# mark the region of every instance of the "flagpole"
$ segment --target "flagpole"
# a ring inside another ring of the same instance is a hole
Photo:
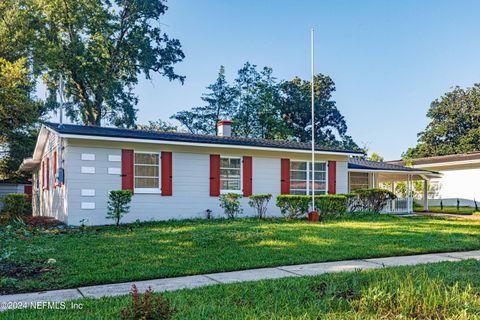
[[[311,183],[312,187],[312,211],[315,211],[315,202],[314,198],[315,194],[315,140],[315,128],[314,105],[314,30],[312,27],[311,32],[311,134],[312,132],[311,139],[311,143],[312,173],[312,179]]]

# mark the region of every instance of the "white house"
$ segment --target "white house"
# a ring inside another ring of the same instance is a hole
[[[106,219],[108,195],[110,190],[127,189],[134,191],[129,213],[122,221],[179,219],[203,217],[209,208],[216,217],[222,215],[218,197],[221,193],[236,192],[243,195],[242,206],[246,215],[252,215],[253,211],[248,205],[248,196],[252,194],[270,193],[274,196],[267,209],[270,215],[279,214],[274,198],[280,194],[311,194],[311,182],[312,172],[310,144],[297,142],[231,137],[230,121],[219,121],[219,136],[197,135],[182,133],[163,133],[113,128],[47,123],[41,127],[33,157],[25,160],[20,169],[33,171],[33,201],[34,215],[51,216],[72,225],[86,224],[97,225],[112,223]],[[348,193],[350,188],[349,167],[352,157],[362,155],[359,151],[317,146],[315,154],[315,194]],[[419,170],[372,162],[362,162],[364,166],[356,171],[364,175],[355,179],[357,184],[366,173],[367,183],[390,171],[396,176],[413,178]]]
[[[447,155],[414,159],[409,161],[412,167],[418,169],[436,171],[442,174],[442,176],[431,180],[431,183],[435,185],[438,192],[434,199],[429,202],[434,205],[439,205],[440,199],[446,205],[456,205],[458,198],[462,205],[474,206],[473,199],[480,201],[480,152],[471,152],[471,153]],[[406,162],[402,160],[388,161],[388,163],[405,166]]]

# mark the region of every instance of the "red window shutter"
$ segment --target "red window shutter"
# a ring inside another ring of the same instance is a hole
[[[43,190],[45,186],[45,163],[42,159],[41,177],[41,184]]]
[[[288,159],[281,159],[281,194],[290,194],[290,160]]]
[[[336,194],[336,161],[328,161],[328,194]]]
[[[54,183],[54,187],[58,186],[57,185],[57,153],[58,152],[54,151],[53,156],[53,171]]]
[[[133,191],[134,189],[134,151],[132,150],[126,149],[122,149],[122,190],[129,190]]]
[[[31,202],[32,200],[32,186],[30,185],[25,185],[24,188],[24,194],[26,194],[29,201]]]
[[[210,196],[219,196],[220,194],[220,155],[210,155]]]
[[[161,161],[161,186],[162,196],[172,196],[172,152],[162,152]]]
[[[49,173],[50,167],[49,162],[49,158],[46,158],[46,189],[49,189]]]
[[[244,156],[243,159],[243,194],[246,198],[247,197],[252,195],[252,157],[250,156]]]

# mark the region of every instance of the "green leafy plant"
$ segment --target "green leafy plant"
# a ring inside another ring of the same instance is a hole
[[[220,207],[224,209],[224,213],[229,219],[233,219],[239,215],[243,213],[239,199],[243,196],[242,195],[234,193],[226,193],[228,194],[223,194],[219,196],[220,203]]]
[[[272,195],[270,194],[258,194],[256,195],[252,195],[249,197],[249,201],[248,203],[255,211],[258,217],[258,218],[263,219],[267,216],[266,215],[268,204],[272,197]]]
[[[133,193],[129,190],[114,190],[109,192],[108,210],[107,219],[111,219],[115,221],[116,225],[118,226],[122,217],[128,213],[130,208],[129,204],[131,201]]]
[[[348,209],[348,200],[347,196],[343,195],[319,195],[315,197],[315,205],[320,217],[327,215],[342,215],[346,213]]]
[[[132,304],[123,309],[120,316],[121,320],[162,320],[171,319],[174,312],[174,309],[170,306],[168,301],[161,295],[155,295],[151,287],[146,290],[142,298],[139,293],[136,285],[132,285],[132,290],[131,294],[132,300]]]
[[[369,189],[358,189],[353,191],[350,206],[350,211],[355,212],[370,212],[379,213],[384,208],[388,201],[396,199],[395,194],[390,191],[384,189],[374,188]]]
[[[9,221],[17,217],[27,216],[31,214],[31,206],[29,202],[26,194],[16,194],[12,193],[6,195],[2,200],[3,204],[3,208],[1,212],[3,217]]]
[[[279,195],[276,199],[276,204],[280,209],[283,216],[287,219],[295,219],[305,215],[308,211],[311,198],[309,196],[301,195]]]

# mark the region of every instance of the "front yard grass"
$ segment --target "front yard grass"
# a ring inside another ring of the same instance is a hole
[[[214,286],[164,293],[165,298],[174,311],[171,319],[347,319],[480,319],[480,262],[473,260],[458,262],[445,262],[421,266],[389,268],[350,273],[328,274],[312,277],[290,278]],[[67,302],[67,310],[14,310],[5,312],[6,319],[38,320],[45,319],[118,319],[122,309],[131,304],[133,299],[129,296],[110,298],[76,300],[83,305],[83,310],[72,310]]]
[[[58,234],[41,234],[28,237],[19,237],[9,243],[10,256],[0,262],[0,294],[66,288],[99,284],[121,282],[274,266],[349,259],[480,249],[480,221],[453,219],[437,219],[426,217],[402,218],[384,215],[361,215],[318,223],[310,223],[306,221],[288,221],[277,219],[263,221],[256,219],[175,221],[124,225],[118,228],[113,226],[78,229]],[[48,259],[55,259],[54,263],[47,264]]]

